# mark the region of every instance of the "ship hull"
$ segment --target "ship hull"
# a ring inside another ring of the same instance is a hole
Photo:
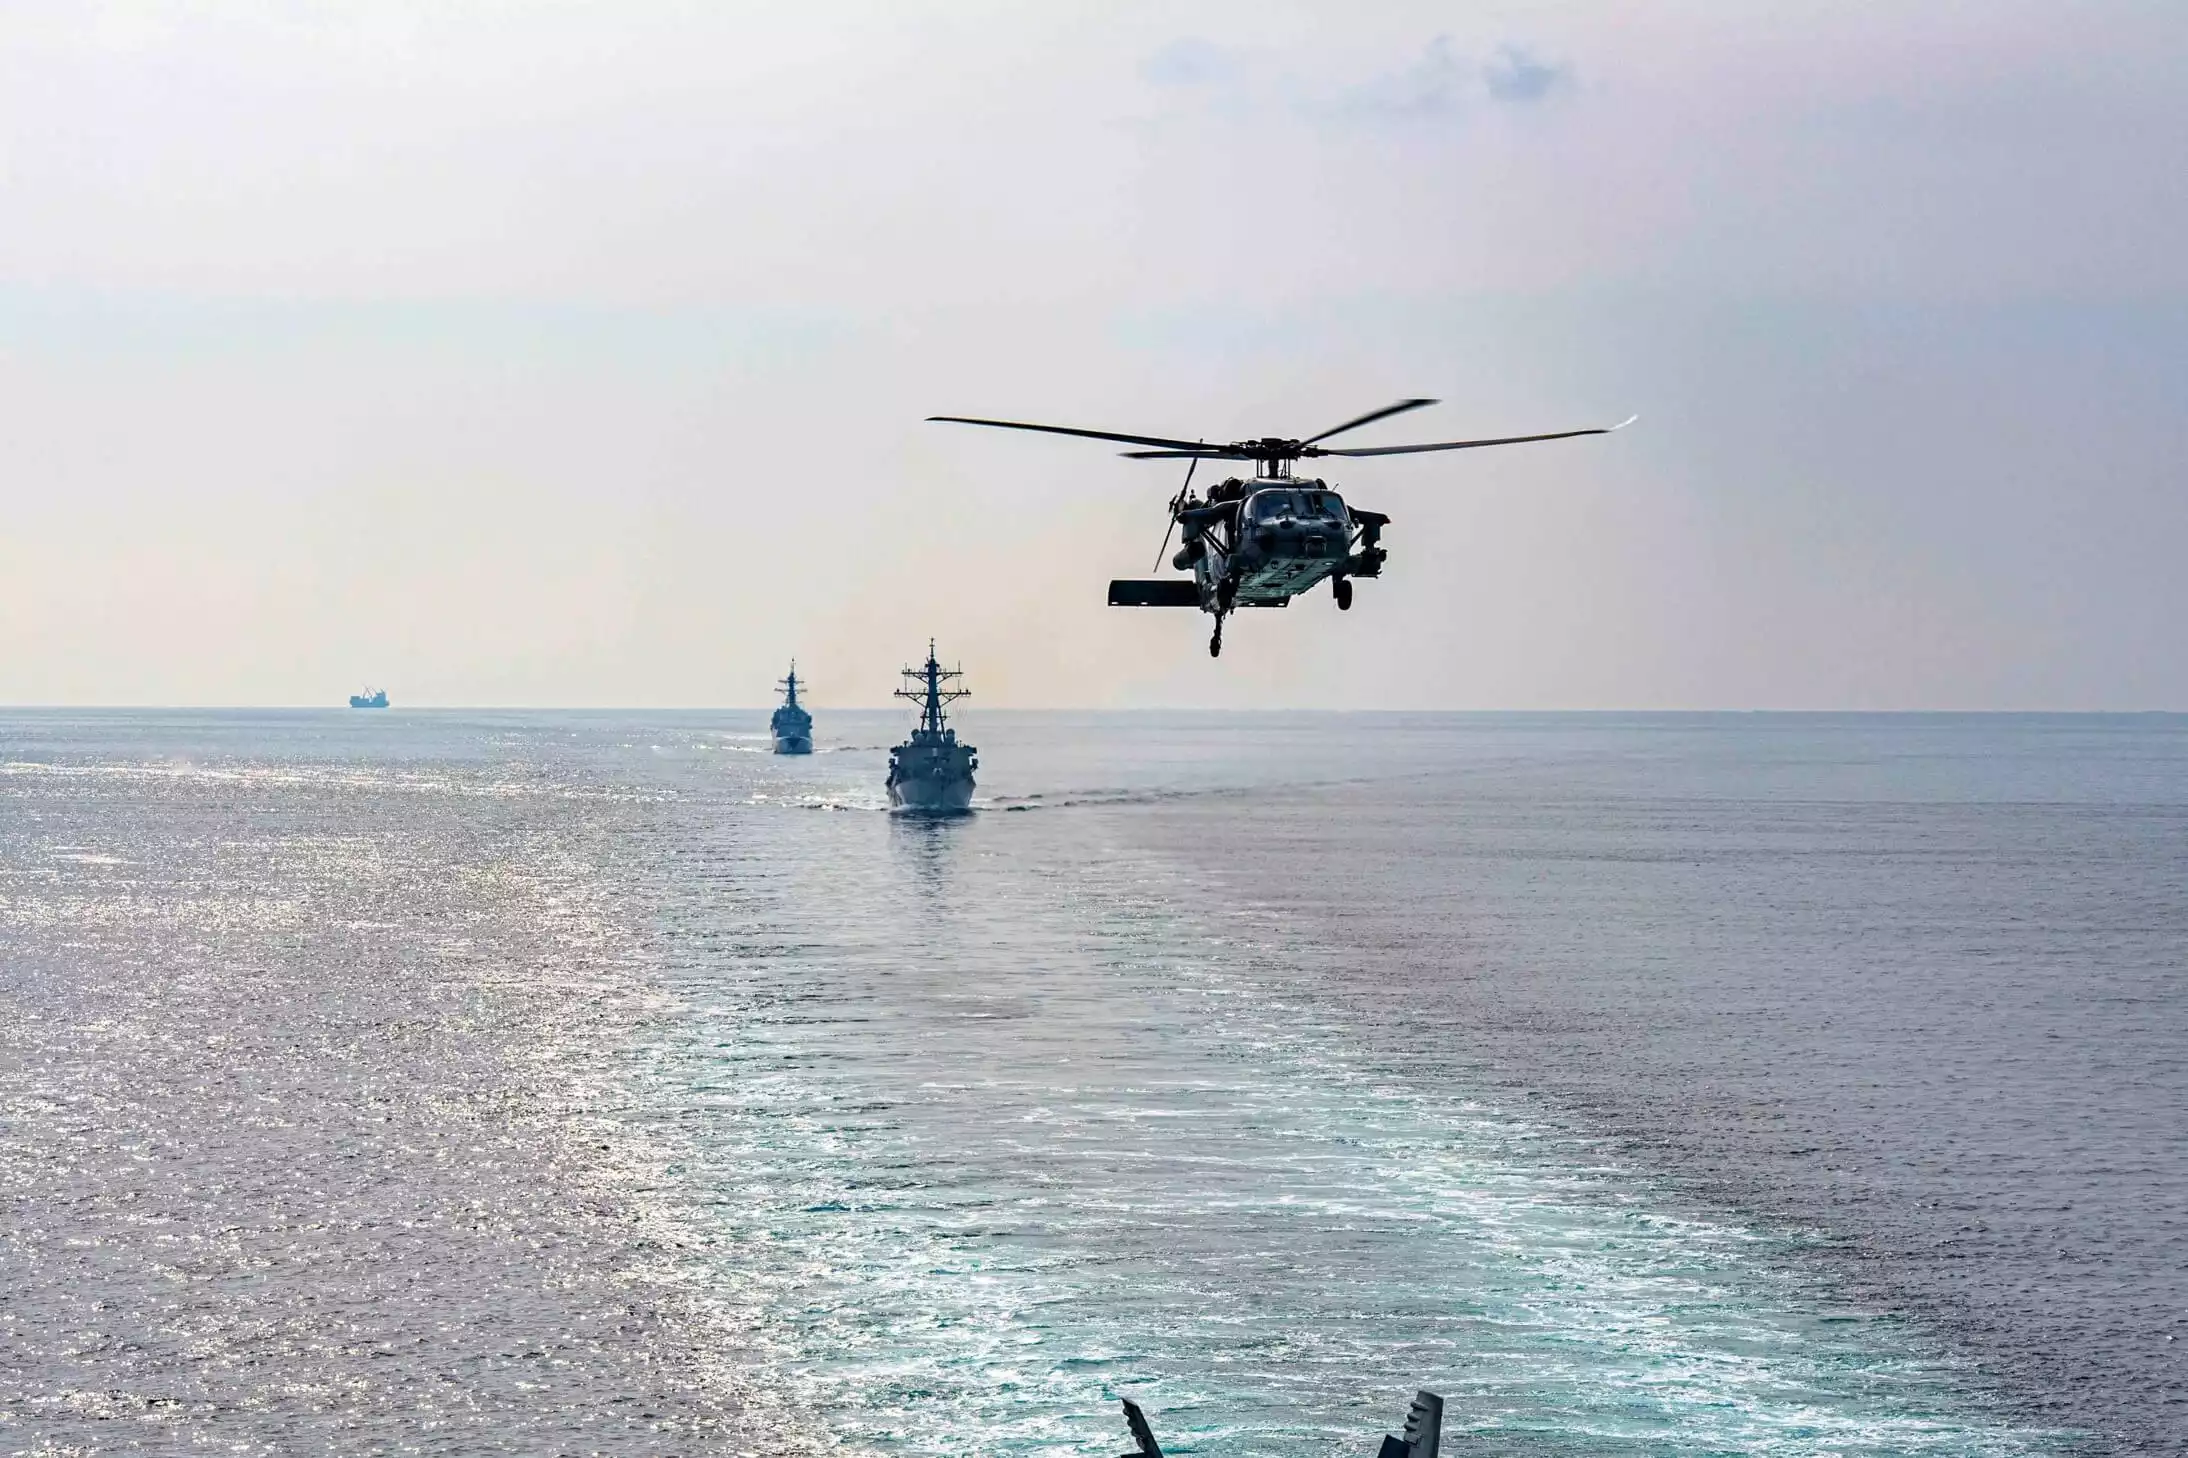
[[[810,736],[802,735],[776,734],[773,739],[773,752],[780,754],[803,755],[812,753],[812,742]]]
[[[952,815],[970,812],[974,785],[970,777],[914,777],[890,782],[888,791],[892,812],[925,815]]]

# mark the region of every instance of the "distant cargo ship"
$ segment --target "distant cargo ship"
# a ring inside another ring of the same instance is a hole
[[[916,686],[898,689],[894,695],[922,704],[921,722],[908,740],[891,751],[888,790],[892,810],[922,814],[954,814],[969,811],[978,761],[975,746],[960,743],[954,730],[947,727],[943,705],[969,695],[969,691],[945,686],[962,675],[956,670],[940,670],[931,640],[930,653],[922,669],[903,669],[903,676]]]
[[[368,689],[363,693],[349,696],[349,706],[354,709],[384,709],[389,707],[388,695],[384,689]]]
[[[787,679],[778,682],[778,688],[786,694],[783,704],[774,711],[770,721],[774,752],[781,754],[810,754],[812,750],[812,720],[810,715],[798,702],[799,684],[793,660]]]

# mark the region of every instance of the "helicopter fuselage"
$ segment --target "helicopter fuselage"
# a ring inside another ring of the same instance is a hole
[[[1171,565],[1193,572],[1201,608],[1219,614],[1240,606],[1281,606],[1330,577],[1378,576],[1384,553],[1374,542],[1387,518],[1378,513],[1353,513],[1340,495],[1321,481],[1265,476],[1251,481],[1228,481],[1210,490],[1208,501],[1188,504],[1178,515],[1185,528],[1184,543]]]

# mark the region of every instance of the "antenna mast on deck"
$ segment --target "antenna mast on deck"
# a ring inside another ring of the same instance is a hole
[[[930,653],[923,667],[902,669],[902,675],[913,685],[895,690],[894,695],[920,704],[923,709],[919,732],[940,734],[947,723],[943,705],[971,695],[970,691],[948,685],[962,676],[960,669],[942,670],[935,657],[934,641],[930,639]]]

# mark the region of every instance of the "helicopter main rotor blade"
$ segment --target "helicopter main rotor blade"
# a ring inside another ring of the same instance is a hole
[[[1437,403],[1431,399],[1414,398],[1402,400],[1306,439],[1300,445],[1310,445],[1333,436],[1385,418]]]
[[[1210,447],[1205,449],[1182,450],[1150,450],[1121,452],[1120,456],[1133,459],[1219,459],[1248,460],[1258,459],[1251,452],[1232,447]]]
[[[1048,425],[969,417],[935,416],[926,418],[931,422],[963,423],[972,425],[1047,433],[1187,451],[1198,453],[1197,443],[1179,440]]]
[[[1475,448],[1545,441],[1611,433],[1633,423],[1639,416],[1634,416],[1613,426],[1533,435],[1371,448],[1341,449],[1316,449],[1312,454],[1342,457],[1367,457]]]

